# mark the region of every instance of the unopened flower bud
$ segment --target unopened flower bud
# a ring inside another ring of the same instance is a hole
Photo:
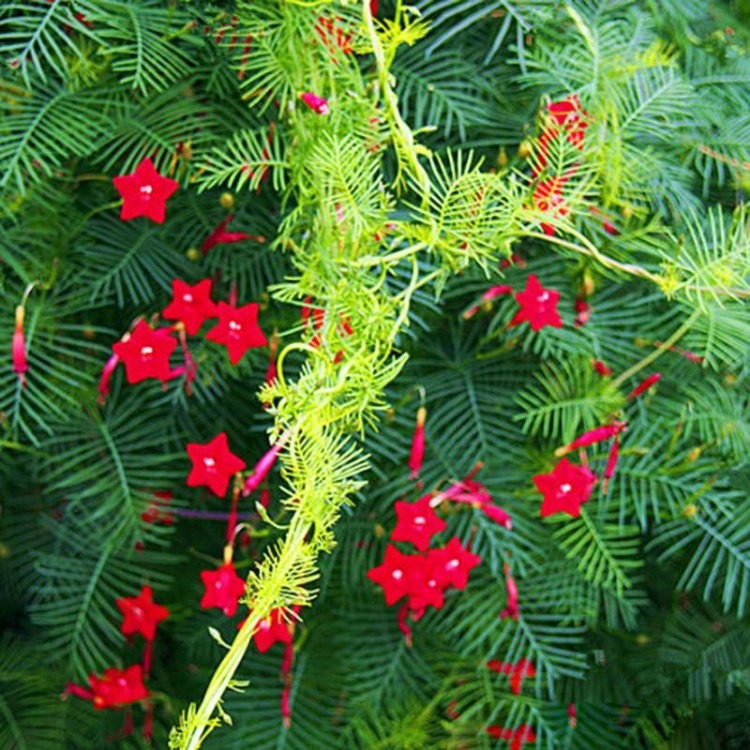
[[[329,108],[328,101],[324,98],[310,92],[304,92],[299,94],[299,99],[309,107],[313,111],[317,114],[326,115],[330,112]]]
[[[15,327],[12,339],[12,362],[13,370],[19,377],[21,385],[25,387],[26,381],[25,374],[28,370],[28,364],[26,354],[26,343],[24,329],[24,319],[25,309],[23,305],[17,305],[15,313]]]

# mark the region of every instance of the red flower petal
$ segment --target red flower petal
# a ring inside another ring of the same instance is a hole
[[[156,170],[152,161],[146,156],[131,174],[113,177],[113,184],[123,199],[120,217],[124,221],[143,216],[149,218],[160,224],[165,221],[166,201],[179,187],[178,181],[161,176]]]
[[[190,487],[206,486],[219,497],[224,497],[231,477],[246,467],[246,463],[229,450],[228,441],[226,433],[222,432],[207,444],[190,443],[185,447],[193,465],[185,483]]]
[[[257,322],[259,306],[256,302],[238,308],[224,302],[218,302],[218,324],[207,332],[206,339],[224,345],[227,349],[231,363],[236,365],[250,348],[262,347],[267,345],[267,339]]]

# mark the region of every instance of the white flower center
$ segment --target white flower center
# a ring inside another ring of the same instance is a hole
[[[422,516],[419,516],[414,518],[414,524],[420,526],[424,525],[426,523],[426,519]]]
[[[542,303],[547,301],[549,298],[549,293],[546,291],[544,292],[538,296],[538,302]]]
[[[403,572],[400,570],[394,570],[392,573],[392,578],[396,580],[401,580],[403,577]]]
[[[446,564],[446,569],[451,570],[458,568],[460,565],[460,563],[458,559],[453,559]]]
[[[150,197],[153,191],[153,187],[150,185],[144,185],[140,187],[140,192],[142,196]]]
[[[560,491],[562,494],[566,494],[570,492],[572,488],[572,487],[568,482],[560,486]]]
[[[237,332],[241,330],[242,329],[242,325],[236,321],[234,320],[233,320],[229,322],[228,326],[231,331]]]
[[[145,346],[141,348],[141,356],[144,358],[150,358],[153,353],[153,347],[149,346]]]
[[[206,469],[210,471],[214,469],[216,461],[212,458],[208,457],[204,459],[204,465]]]
[[[184,302],[188,303],[192,303],[193,302],[193,298],[192,294],[188,293],[185,293],[182,298]]]

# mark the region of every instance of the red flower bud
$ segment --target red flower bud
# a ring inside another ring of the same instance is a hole
[[[243,497],[247,496],[257,489],[273,466],[280,451],[283,445],[283,441],[279,440],[275,445],[270,448],[258,462],[254,468],[252,473],[246,480],[242,492]]]
[[[604,479],[602,488],[603,494],[607,494],[609,482],[615,471],[619,456],[619,438],[615,438],[611,447],[606,467],[604,473]]]
[[[417,479],[422,466],[425,445],[424,428],[427,413],[425,407],[420,407],[417,412],[416,425],[413,437],[409,461],[408,466],[411,471],[410,475],[410,479]]]
[[[329,108],[328,101],[324,98],[310,92],[304,92],[299,94],[299,99],[317,114],[325,115],[329,113]]]
[[[504,619],[510,617],[515,620],[518,620],[519,611],[518,598],[518,591],[516,583],[510,572],[510,567],[507,563],[503,566],[506,578],[507,606],[503,609],[499,615],[500,619]]]
[[[569,719],[569,726],[574,729],[577,725],[577,711],[576,707],[574,703],[570,703],[567,708],[567,711]]]
[[[16,306],[15,317],[15,327],[12,339],[12,360],[13,370],[19,377],[21,385],[25,387],[26,381],[25,374],[28,370],[28,364],[26,356],[26,344],[24,330],[24,319],[25,309],[23,305]]]
[[[481,506],[481,510],[492,520],[504,527],[508,530],[512,530],[512,523],[511,518],[508,513],[501,508],[491,503],[486,503]]]
[[[603,376],[607,376],[612,374],[612,370],[601,360],[593,360],[592,365],[593,369],[599,374]]]
[[[606,440],[617,435],[621,432],[626,429],[627,423],[620,421],[616,421],[612,424],[598,427],[585,433],[566,446],[560,448],[555,451],[555,456],[562,456],[575,450],[581,448]]]
[[[642,382],[628,395],[627,399],[632,400],[647,390],[652,386],[659,381],[661,377],[661,373],[654,373]]]

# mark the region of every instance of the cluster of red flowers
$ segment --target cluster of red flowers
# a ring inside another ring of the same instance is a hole
[[[586,457],[583,451],[586,447],[607,441],[612,440],[606,465],[603,474],[603,488],[605,492],[615,471],[619,455],[620,434],[627,428],[627,422],[615,419],[609,423],[595,428],[584,433],[570,443],[557,449],[555,455],[559,457],[577,450],[581,451],[582,465],[574,464],[564,457],[556,464],[551,473],[535,475],[532,480],[544,498],[541,506],[540,515],[544,517],[562,512],[574,517],[580,516],[580,507],[589,500],[594,487],[597,481],[597,477],[586,464]],[[657,383],[662,375],[654,373],[634,388],[627,398],[630,402]],[[592,367],[603,376],[608,376],[611,372],[603,362],[595,360]]]
[[[387,605],[392,605],[406,597],[399,611],[398,623],[408,642],[411,643],[411,628],[406,620],[419,621],[427,607],[441,608],[444,604],[444,593],[451,586],[461,590],[466,587],[470,570],[481,562],[481,558],[462,545],[458,537],[454,537],[442,548],[430,548],[433,537],[447,528],[446,522],[436,514],[435,508],[443,502],[448,501],[467,503],[481,510],[490,518],[508,529],[512,527],[509,515],[501,508],[493,504],[491,496],[485,487],[471,478],[481,464],[463,480],[455,483],[444,491],[427,493],[413,503],[401,501],[395,502],[397,523],[390,536],[392,541],[412,544],[418,550],[418,554],[403,554],[392,544],[387,545],[383,563],[369,570],[366,577],[382,587]],[[416,479],[421,468],[424,451],[424,431],[426,409],[419,407],[408,465],[411,470],[411,478]]]
[[[538,140],[532,168],[532,178],[538,178],[549,165],[550,147],[556,141],[562,140],[580,152],[583,152],[585,135],[590,122],[589,113],[583,109],[578,94],[571,94],[561,100],[548,104],[544,126]],[[552,220],[564,217],[570,212],[570,208],[563,195],[564,186],[577,170],[577,163],[562,174],[553,174],[537,181],[532,194],[534,206],[539,210],[549,215]],[[597,207],[589,206],[591,212],[602,217],[602,227],[607,233],[615,235],[619,233],[610,220]],[[546,235],[551,236],[555,234],[554,223],[541,222],[540,226]]]
[[[134,664],[122,670],[113,667],[106,669],[101,677],[90,673],[88,689],[70,682],[66,687],[66,692],[92,702],[95,709],[100,710],[109,708],[118,709],[147,699],[150,695],[144,683],[150,672],[155,635],[158,624],[169,617],[169,610],[153,601],[153,592],[150,586],[145,585],[137,596],[117,599],[116,604],[123,616],[119,631],[129,638],[137,634],[142,636],[146,641],[142,664]],[[151,736],[152,707],[148,704],[144,729],[144,734],[147,738]]]
[[[272,468],[283,445],[283,439],[278,440],[261,458],[247,478],[241,481],[240,474],[247,466],[246,462],[230,450],[226,433],[221,432],[206,444],[190,443],[186,446],[187,454],[193,464],[185,483],[190,487],[206,487],[218,497],[225,497],[231,478],[236,477],[232,493],[231,508],[228,518],[224,562],[217,570],[201,572],[205,592],[200,605],[205,608],[219,607],[228,617],[234,616],[240,598],[245,592],[245,583],[236,573],[233,561],[233,547],[237,529],[237,507],[240,494],[247,496],[260,486]]]
[[[187,387],[195,378],[196,364],[189,351],[186,337],[197,334],[204,322],[212,318],[218,318],[218,322],[204,334],[206,339],[225,346],[231,363],[237,365],[249,348],[264,347],[268,342],[258,323],[259,304],[253,303],[239,307],[231,302],[213,302],[210,297],[212,281],[205,279],[192,286],[178,279],[172,281],[173,297],[162,313],[164,319],[178,321],[172,326],[161,328],[154,328],[141,318],[133,329],[112,346],[112,355],[104,367],[99,385],[100,401],[108,395],[110,379],[118,363],[122,362],[125,367],[127,381],[130,385],[152,378],[165,382],[184,375]],[[170,359],[180,341],[184,364],[173,368],[170,364]]]

